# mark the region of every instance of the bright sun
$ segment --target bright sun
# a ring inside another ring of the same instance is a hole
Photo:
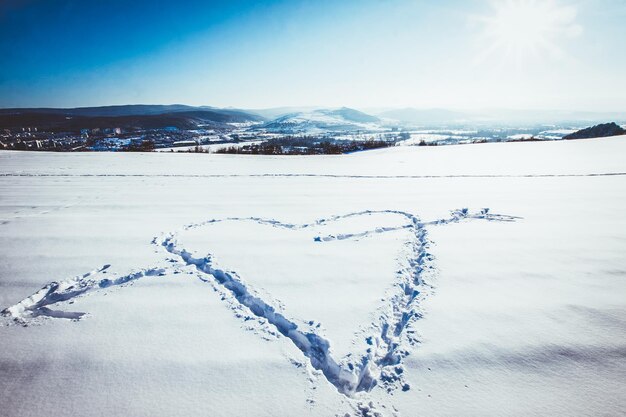
[[[541,53],[547,53],[557,57],[561,52],[557,44],[559,38],[577,36],[580,32],[580,27],[575,23],[576,13],[576,8],[568,6],[562,6],[553,1],[547,0],[540,1],[532,0],[502,0],[500,1],[492,1],[493,15],[475,18],[482,28],[481,40],[483,51],[481,58],[485,59],[493,55],[515,59],[519,64],[523,59],[534,58],[539,58]]]

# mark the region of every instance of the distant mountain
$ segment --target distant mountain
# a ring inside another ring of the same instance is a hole
[[[380,128],[381,119],[350,108],[343,107],[338,109],[319,109],[303,112],[296,112],[279,117],[259,127],[269,131],[284,133],[300,133],[311,134],[336,131],[376,130]]]
[[[345,107],[334,110],[321,110],[321,112],[329,116],[340,118],[344,120],[356,123],[380,123],[381,120],[377,117],[367,114],[357,110]]]
[[[564,136],[563,139],[575,139],[596,138],[614,136],[622,135],[626,135],[626,130],[622,128],[618,125],[613,122],[612,123],[608,123],[596,125],[595,126],[579,130],[571,134]]]
[[[584,126],[586,124],[598,123],[607,120],[611,120],[626,121],[626,114],[622,112],[602,112],[580,111],[551,110],[541,109],[537,110],[519,109],[492,109],[490,110],[483,110],[474,114],[475,119],[485,123],[499,122],[503,122],[511,124],[537,124],[541,123],[545,124],[564,123],[572,125]]]
[[[321,107],[309,106],[291,107],[280,107],[261,109],[246,109],[242,111],[246,111],[245,112],[258,115],[266,119],[271,120],[287,115],[297,113],[301,113],[310,112],[321,109]]]
[[[500,109],[486,109],[471,111],[459,111],[443,109],[426,109],[405,108],[387,110],[375,114],[382,118],[395,120],[403,124],[408,124],[424,126],[451,125],[486,125],[493,124],[516,125],[530,125],[543,124],[566,123],[578,125],[582,123],[593,123],[608,119],[622,120],[626,121],[624,113],[610,112],[592,112],[548,110]]]
[[[219,128],[230,128],[229,123],[236,123],[260,122],[265,119],[258,115],[236,110],[178,105],[129,105],[123,106],[90,107],[69,109],[39,108],[0,109],[0,128],[7,128],[12,129],[26,127],[35,127],[41,130],[58,131],[77,131],[81,129],[106,128],[139,129],[155,129],[169,127],[175,127],[181,129],[192,129],[202,126],[207,126]]]
[[[399,109],[388,110],[378,114],[381,117],[390,119],[405,123],[422,125],[448,123],[452,123],[462,121],[468,118],[468,114],[460,112],[442,109],[426,109],[405,108]]]
[[[0,109],[0,115],[11,114],[36,113],[45,114],[59,114],[71,116],[93,116],[106,117],[125,116],[148,115],[163,114],[182,111],[187,111],[201,109],[212,109],[208,107],[196,107],[178,104],[168,105],[122,105],[91,107],[67,108],[18,108]]]

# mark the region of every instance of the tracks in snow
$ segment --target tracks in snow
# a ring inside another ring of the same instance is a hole
[[[462,174],[440,175],[389,175],[347,174],[324,174],[302,173],[271,173],[249,174],[103,174],[82,174],[78,173],[74,174],[58,174],[54,173],[44,174],[22,173],[0,173],[0,177],[88,177],[137,178],[287,178],[291,177],[300,178],[330,178],[335,179],[339,178],[360,179],[418,179],[463,178],[553,178],[586,177],[626,176],[626,172],[592,173],[536,174]]]
[[[112,279],[106,278],[96,279],[95,276],[105,272],[111,266],[107,264],[100,268],[64,281],[55,281],[48,284],[34,294],[14,305],[3,310],[1,314],[19,323],[26,323],[26,320],[42,316],[56,318],[79,319],[86,313],[80,312],[70,312],[50,309],[48,306],[58,303],[71,300],[88,292],[108,287],[122,285],[146,276],[162,275],[166,271],[162,268],[156,268],[146,269]]]
[[[515,217],[493,214],[487,208],[473,213],[466,209],[451,211],[450,217],[424,223],[416,216],[408,212],[395,210],[361,211],[331,217],[304,224],[293,224],[256,217],[236,217],[210,220],[185,226],[184,231],[220,222],[252,222],[285,229],[303,229],[326,225],[340,220],[377,214],[399,215],[403,220],[403,225],[392,227],[380,227],[359,232],[315,237],[315,241],[325,245],[338,240],[357,239],[398,230],[410,230],[410,239],[406,243],[408,250],[407,266],[398,272],[391,298],[365,336],[368,349],[360,355],[350,355],[340,360],[332,356],[331,343],[313,330],[301,330],[296,322],[257,295],[235,272],[216,268],[210,255],[198,259],[178,242],[176,233],[170,233],[159,239],[155,238],[153,243],[161,246],[171,255],[175,255],[184,263],[195,267],[202,276],[202,280],[217,285],[229,293],[238,305],[247,309],[255,316],[264,320],[294,344],[309,360],[312,367],[322,372],[325,378],[342,394],[352,397],[361,392],[368,392],[379,384],[389,392],[397,389],[408,390],[411,386],[405,381],[402,359],[409,354],[411,346],[418,342],[408,329],[423,313],[420,301],[430,294],[432,287],[429,280],[434,272],[433,258],[429,251],[430,242],[428,238],[427,227],[455,223],[471,219],[480,219],[490,221],[515,221]],[[34,294],[13,306],[2,311],[3,315],[12,318],[15,322],[25,324],[30,320],[41,316],[55,318],[80,319],[85,313],[53,310],[49,307],[59,303],[66,302],[95,290],[124,284],[147,276],[164,275],[172,267],[150,268],[114,278],[97,278],[106,273],[109,265],[65,281],[50,283]]]
[[[298,330],[298,325],[284,316],[260,298],[252,294],[248,288],[235,273],[213,268],[210,257],[194,258],[186,249],[178,247],[172,235],[161,243],[169,253],[179,256],[186,264],[195,266],[198,271],[213,276],[217,282],[231,293],[240,304],[248,308],[254,315],[265,319],[272,325],[284,336],[290,339],[303,354],[308,358],[315,369],[321,370],[327,379],[342,393],[347,395],[355,390],[356,383],[355,376],[350,372],[343,369],[330,355],[330,342],[314,333]]]
[[[177,256],[188,265],[192,265],[203,274],[210,275],[242,305],[250,310],[255,316],[264,319],[284,336],[291,340],[294,344],[310,361],[312,366],[323,373],[327,380],[346,396],[351,397],[360,392],[369,391],[378,384],[383,384],[388,392],[398,388],[406,390],[411,388],[404,380],[402,360],[409,352],[409,346],[418,342],[404,332],[410,324],[422,316],[418,301],[426,297],[432,287],[425,280],[425,276],[433,270],[433,258],[428,251],[429,244],[426,226],[443,225],[469,219],[482,219],[492,221],[515,221],[514,217],[488,213],[490,209],[483,209],[476,213],[471,213],[466,209],[452,211],[449,218],[424,223],[416,216],[407,212],[394,210],[362,211],[318,220],[312,223],[298,224],[285,223],[272,219],[253,217],[236,217],[210,220],[185,226],[183,231],[221,222],[234,222],[247,221],[287,229],[302,229],[325,225],[339,220],[375,214],[393,214],[403,217],[407,223],[396,227],[381,227],[363,232],[316,237],[315,241],[322,243],[357,238],[404,229],[411,230],[410,249],[409,266],[400,271],[394,285],[396,289],[386,310],[372,326],[375,331],[367,336],[368,349],[363,355],[353,359],[340,361],[332,357],[329,341],[314,333],[300,330],[298,325],[254,293],[235,272],[214,268],[211,255],[197,259],[179,243],[174,233],[153,242],[163,246],[169,253]]]

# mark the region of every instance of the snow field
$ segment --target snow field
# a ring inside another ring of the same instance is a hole
[[[623,137],[601,140],[389,149],[340,157],[285,158],[208,155],[0,153],[0,240],[3,250],[0,265],[0,307],[10,311],[1,330],[2,409],[10,416],[37,415],[54,408],[62,415],[250,415],[362,415],[373,409],[385,415],[619,415],[624,406],[626,307],[625,301],[626,197]],[[243,291],[296,325],[299,333],[283,334],[268,316],[269,308],[251,308],[226,282],[243,283]],[[325,359],[332,360],[349,383],[340,389]],[[400,284],[408,284],[420,294],[406,294]],[[318,349],[326,340],[330,347],[321,357]],[[365,374],[357,363],[369,357]],[[350,375],[375,383],[353,383]],[[310,334],[308,347],[297,338]],[[400,332],[383,331],[385,322]]]

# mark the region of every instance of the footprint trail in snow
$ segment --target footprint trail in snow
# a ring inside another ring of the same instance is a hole
[[[516,217],[494,214],[485,209],[473,213],[466,209],[452,211],[450,217],[427,222],[408,212],[394,210],[364,211],[335,216],[305,224],[284,223],[277,220],[254,217],[215,219],[186,226],[181,231],[197,229],[220,223],[233,223],[250,222],[283,229],[300,230],[330,225],[341,220],[384,214],[396,216],[402,220],[400,225],[375,228],[348,233],[318,235],[314,238],[315,244],[326,245],[336,241],[355,240],[400,230],[409,231],[407,266],[399,271],[394,279],[392,294],[381,308],[377,318],[360,337],[364,337],[367,345],[366,352],[352,352],[344,358],[333,357],[330,340],[317,333],[314,327],[306,328],[290,317],[288,312],[266,300],[235,272],[216,267],[211,254],[198,258],[178,241],[180,232],[166,234],[152,242],[165,250],[168,256],[176,257],[177,261],[196,269],[200,278],[222,292],[232,308],[244,309],[292,342],[308,360],[311,366],[322,373],[327,381],[348,398],[358,399],[378,385],[390,393],[397,389],[410,390],[410,385],[405,379],[402,361],[418,342],[411,325],[423,315],[421,301],[432,292],[431,278],[435,272],[433,256],[429,252],[428,227],[451,224],[469,220],[480,220],[506,222],[515,221]],[[163,266],[144,268],[116,278],[104,278],[109,264],[88,273],[63,281],[50,283],[31,296],[2,311],[2,315],[8,318],[10,323],[26,325],[48,318],[81,319],[85,313],[54,310],[50,306],[66,304],[76,297],[108,287],[121,286],[144,277],[163,275],[174,271],[171,262],[164,261]],[[355,409],[364,407],[360,402]]]

